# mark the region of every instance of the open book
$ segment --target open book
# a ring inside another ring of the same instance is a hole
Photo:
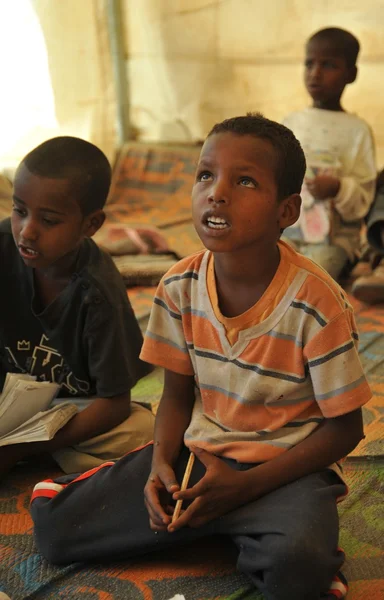
[[[58,430],[64,426],[77,412],[77,408],[75,404],[64,403],[47,410],[61,387],[55,383],[36,381],[35,377],[27,374],[13,373],[7,373],[3,389],[0,398],[0,446],[19,443],[42,441],[52,439]]]

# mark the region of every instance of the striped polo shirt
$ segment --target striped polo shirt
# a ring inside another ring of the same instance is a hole
[[[332,418],[355,410],[370,399],[371,393],[362,369],[357,350],[358,337],[352,308],[339,285],[319,266],[296,252],[284,242],[279,242],[280,262],[272,282],[258,302],[243,314],[228,319],[219,311],[214,273],[214,256],[208,251],[202,251],[182,260],[168,271],[158,286],[141,354],[143,360],[181,374],[193,375],[195,380],[195,403],[190,424],[185,433],[184,444],[200,447],[212,453],[242,462],[255,463],[267,461],[302,441],[326,418]]]

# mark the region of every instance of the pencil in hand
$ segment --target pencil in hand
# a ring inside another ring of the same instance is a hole
[[[191,452],[187,463],[186,468],[182,482],[180,491],[184,491],[188,486],[189,481],[193,466],[195,458],[194,452]],[[176,503],[171,522],[172,523],[180,516],[183,500],[179,499]]]

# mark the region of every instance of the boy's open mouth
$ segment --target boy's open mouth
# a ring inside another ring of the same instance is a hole
[[[30,258],[36,258],[39,254],[37,251],[29,247],[22,244],[19,244],[18,246],[20,253],[23,257]]]
[[[228,227],[229,227],[229,225],[226,220],[220,217],[210,216],[205,219],[206,226],[212,229],[224,229]]]

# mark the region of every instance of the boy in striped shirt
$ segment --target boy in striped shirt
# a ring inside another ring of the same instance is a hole
[[[226,120],[213,128],[202,149],[192,195],[194,225],[207,250],[183,259],[165,275],[158,289],[140,358],[165,368],[164,389],[156,420],[154,443],[80,476],[39,483],[31,500],[36,540],[41,554],[54,563],[135,556],[212,534],[230,535],[239,549],[238,568],[247,574],[268,600],[309,600],[344,597],[348,588],[339,570],[345,558],[338,546],[337,500],[347,492],[338,462],[355,447],[363,435],[361,407],[371,396],[357,353],[357,334],[352,309],[338,284],[321,268],[280,241],[281,232],[297,220],[300,210],[300,193],[306,162],[300,145],[290,130],[255,114]],[[188,489],[182,492],[179,485],[191,450],[197,455]],[[172,522],[174,503],[183,498],[185,510]]]

